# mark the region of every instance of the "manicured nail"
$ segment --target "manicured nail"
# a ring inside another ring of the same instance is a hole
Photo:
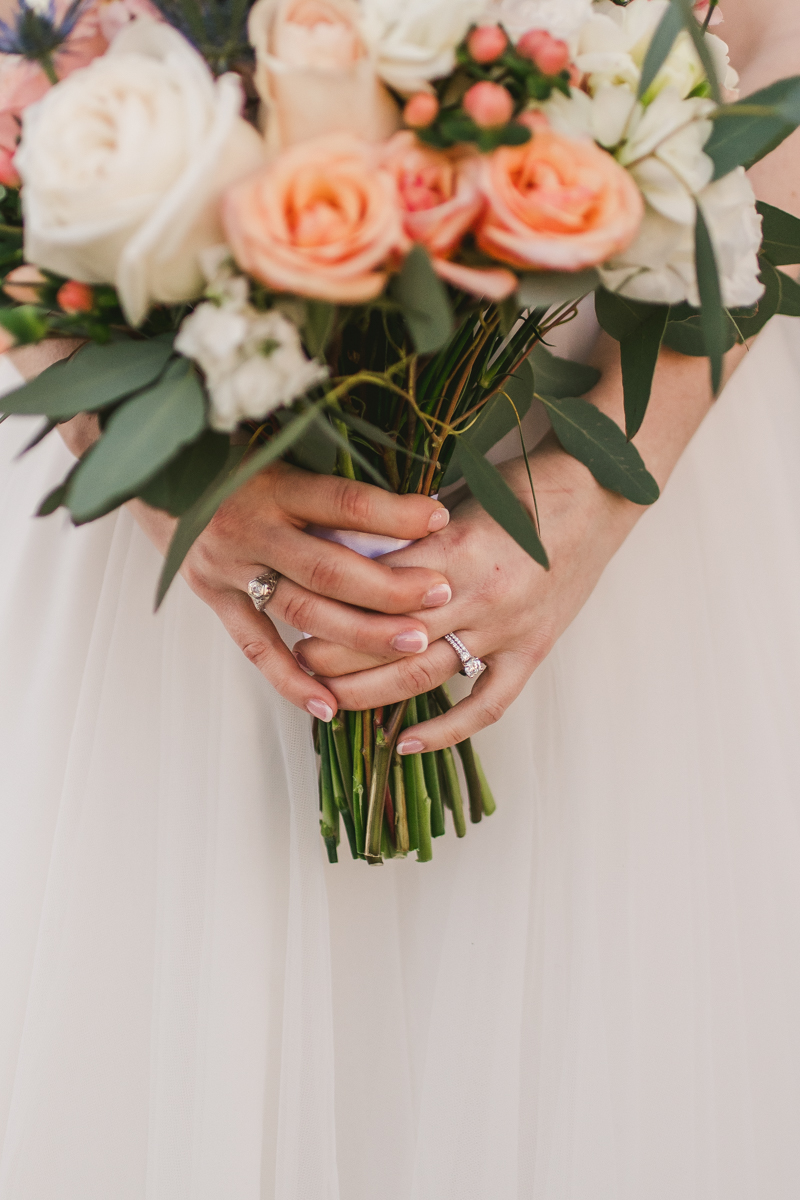
[[[333,710],[324,702],[316,699],[312,699],[307,702],[306,707],[309,713],[325,723],[329,723],[333,717]]]
[[[428,526],[428,532],[434,532],[443,528],[449,523],[450,514],[448,509],[441,507],[433,511],[429,519]]]
[[[424,744],[420,739],[414,738],[409,738],[398,743],[396,748],[399,755],[408,755],[422,752],[425,748]]]
[[[306,660],[300,651],[295,650],[293,653],[296,660],[301,669],[312,677],[315,673]]]
[[[452,591],[448,584],[440,584],[434,586],[424,595],[422,603],[423,607],[438,607],[449,603],[452,597]]]
[[[394,637],[391,642],[391,646],[396,650],[403,653],[422,653],[428,648],[428,639],[425,633],[415,630],[411,630],[402,632]]]

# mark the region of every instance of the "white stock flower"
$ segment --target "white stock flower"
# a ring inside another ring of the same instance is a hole
[[[625,253],[600,270],[605,286],[633,299],[657,303],[676,304],[686,300],[695,307],[700,304],[695,267],[694,240],[694,222],[674,222],[648,206],[638,237]],[[761,241],[761,219],[755,208],[755,196],[743,168],[738,169],[704,188],[697,197],[710,232],[719,271],[723,302],[727,307],[748,307],[756,303],[764,291],[758,277],[758,252]]]
[[[449,75],[455,65],[455,48],[463,39],[471,25],[476,22],[485,10],[486,0],[362,0],[361,32],[373,58],[379,75],[402,95],[409,95],[420,90],[430,90],[429,81]]]
[[[304,354],[297,329],[285,316],[275,310],[260,312],[248,304],[248,284],[246,278],[222,272],[208,290],[215,300],[202,303],[183,322],[175,342],[176,349],[199,364],[205,375],[211,403],[211,426],[222,431],[232,431],[245,419],[259,419],[303,394],[327,376],[327,368]]]
[[[223,190],[261,164],[264,154],[262,139],[240,115],[242,96],[238,76],[225,75],[215,81],[203,60],[174,28],[142,17],[123,29],[106,54],[55,86],[24,114],[22,142],[15,161],[24,183],[25,255],[29,262],[82,282],[116,284],[127,319],[136,326],[144,319],[151,302],[175,303],[200,295],[204,283],[198,260],[201,250],[223,239],[217,208]]]
[[[552,36],[567,42],[571,49],[575,50],[580,29],[592,10],[592,0],[494,0],[484,12],[484,19],[502,24],[514,41],[518,40],[526,31],[534,29],[546,30]]]
[[[714,127],[707,116],[715,107],[712,101],[699,98],[682,99],[676,90],[670,87],[663,90],[649,106],[636,105],[629,121],[625,139],[617,153],[618,161],[629,169],[650,205],[669,219],[689,224],[694,224],[695,208],[694,197],[710,182],[713,175],[713,162],[702,150]]]

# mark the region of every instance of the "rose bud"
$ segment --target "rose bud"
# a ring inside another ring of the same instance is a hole
[[[487,64],[496,60],[506,49],[508,42],[507,36],[498,25],[488,25],[478,27],[471,32],[467,41],[467,48],[473,60],[481,64]]]
[[[0,184],[6,187],[13,188],[19,188],[21,181],[14,165],[14,155],[15,151],[10,151],[5,148],[0,148]]]
[[[3,284],[3,290],[12,299],[21,304],[37,304],[40,300],[40,287],[47,282],[38,268],[30,264],[23,264],[13,270],[7,275]]]
[[[74,280],[70,280],[61,286],[56,296],[57,302],[64,311],[71,315],[81,313],[90,312],[94,306],[94,296],[93,289],[85,284]]]
[[[437,116],[439,109],[439,102],[435,95],[425,92],[418,92],[411,96],[405,106],[403,114],[405,123],[411,128],[420,128],[429,126]]]
[[[514,107],[513,100],[509,92],[499,84],[487,81],[482,81],[472,86],[464,95],[462,103],[465,110],[477,125],[485,129],[504,125],[512,118]]]
[[[568,66],[570,59],[569,48],[565,42],[554,38],[546,30],[530,30],[521,37],[516,46],[517,52],[523,57],[530,59],[543,74],[552,76],[558,74]]]

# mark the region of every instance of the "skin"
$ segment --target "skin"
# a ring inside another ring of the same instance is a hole
[[[399,749],[408,753],[452,744],[497,721],[583,605],[609,562],[644,510],[605,490],[548,435],[529,457],[551,571],[541,569],[468,497],[454,506],[449,523],[441,505],[421,497],[391,497],[369,485],[314,476],[282,465],[267,470],[228,501],[188,556],[182,573],[195,592],[212,607],[244,653],[287,699],[327,720],[341,706],[353,710],[390,703],[428,689],[450,677],[459,664],[441,635],[454,630],[489,666],[466,699],[448,714],[404,732]],[[660,358],[648,414],[634,442],[662,488],[712,403],[707,363],[664,350]],[[743,95],[781,77],[800,73],[800,12],[795,0],[771,0],[769,24],[756,0],[725,0],[723,33],[741,75]],[[759,197],[800,216],[800,135],[796,134],[751,172]],[[421,541],[377,563],[369,563],[344,548],[316,540],[303,531],[308,523],[368,530]],[[268,612],[315,636],[296,645],[299,662],[289,654],[268,616],[257,614],[242,588],[268,564],[283,574]],[[620,424],[624,424],[618,347],[602,335],[594,357],[604,376],[589,398]],[[130,510],[162,553],[175,525],[167,516],[135,501]],[[92,418],[77,418],[61,431],[74,454],[83,453],[98,434]],[[506,479],[525,504],[531,501],[523,459],[505,465]],[[42,369],[38,349],[15,354],[24,374]],[[739,346],[729,353],[725,367],[729,376],[747,350]],[[405,633],[412,638],[399,648],[395,639]],[[409,652],[416,633],[418,652]],[[360,607],[368,596],[371,612]]]

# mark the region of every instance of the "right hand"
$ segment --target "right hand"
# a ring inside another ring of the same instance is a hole
[[[365,558],[344,547],[304,532],[309,524],[382,534],[408,540],[420,539],[448,525],[449,512],[437,501],[418,495],[396,496],[370,484],[315,474],[278,462],[254,477],[225,502],[188,554],[181,571],[193,591],[214,610],[239,648],[285,698],[323,720],[331,720],[338,704],[330,689],[301,669],[269,617],[277,617],[296,629],[370,655],[422,654],[428,647],[426,626],[420,619],[401,615],[448,603],[452,593],[445,577],[438,571],[417,567],[392,567]],[[161,552],[166,553],[176,522],[166,514],[135,500],[129,505],[137,521]],[[282,575],[265,614],[258,613],[246,592],[247,583],[269,567]]]

